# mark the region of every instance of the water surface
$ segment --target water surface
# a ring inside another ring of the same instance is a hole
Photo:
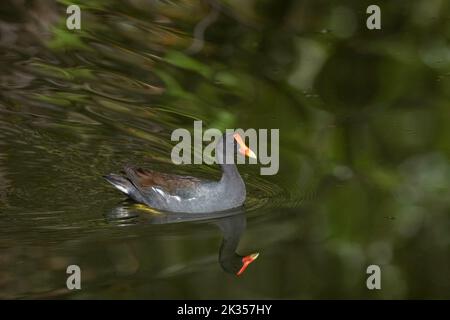
[[[136,1],[78,1],[82,10],[82,30],[68,31],[65,24],[67,1],[6,1],[0,12],[0,298],[419,298],[450,298],[449,266],[450,262],[450,128],[449,96],[450,88],[450,9],[447,1],[397,1],[382,6],[382,30],[370,31],[365,27],[367,1],[348,1],[340,4],[330,1]],[[274,176],[259,176],[259,166],[245,165],[238,167],[249,189],[244,212],[207,219],[179,219],[124,202],[124,197],[102,179],[102,175],[119,170],[124,164],[131,163],[159,170],[216,179],[221,176],[219,167],[203,165],[175,166],[170,162],[171,132],[177,128],[192,129],[194,120],[202,120],[205,128],[280,128],[280,171]],[[259,251],[259,257],[240,278],[227,272],[218,261],[223,235],[222,225],[240,227],[238,252],[243,255]],[[69,291],[66,287],[66,267],[73,263],[82,269],[82,290]],[[366,286],[366,268],[374,263],[382,269],[382,290],[369,291]]]

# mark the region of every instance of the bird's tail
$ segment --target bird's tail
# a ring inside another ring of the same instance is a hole
[[[135,189],[134,185],[125,177],[120,175],[114,174],[109,174],[102,177],[106,178],[105,179],[119,190],[124,193],[128,195],[131,195],[133,190]]]

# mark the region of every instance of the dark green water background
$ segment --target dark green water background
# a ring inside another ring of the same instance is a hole
[[[450,2],[445,0],[378,1],[382,11],[382,30],[371,31],[366,28],[366,8],[375,1],[253,1],[249,0],[209,1],[90,1],[78,1],[82,11],[82,30],[68,31],[65,24],[67,1],[1,1],[0,14],[0,298],[444,298],[450,298]],[[280,170],[276,176],[259,176],[259,166],[245,165],[239,167],[249,190],[246,206],[247,227],[240,240],[239,253],[261,252],[259,257],[240,278],[224,272],[217,260],[222,236],[214,221],[167,223],[155,222],[154,213],[121,202],[125,198],[102,179],[101,175],[118,170],[127,162],[171,172],[218,178],[221,170],[215,166],[174,166],[170,160],[170,133],[176,128],[192,129],[194,119],[203,121],[205,128],[280,128]],[[82,290],[66,290],[66,266],[77,263],[82,269]],[[375,263],[382,269],[382,290],[371,291],[366,288],[366,268]]]

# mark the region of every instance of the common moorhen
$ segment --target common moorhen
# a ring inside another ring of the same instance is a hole
[[[222,169],[222,176],[220,181],[214,181],[199,179],[194,177],[169,174],[128,166],[124,167],[124,175],[110,174],[105,177],[107,181],[134,200],[156,209],[174,212],[199,213],[222,211],[242,206],[246,197],[246,190],[245,185],[234,163],[226,163],[230,157],[226,157],[227,150],[231,150],[234,159],[238,152],[249,157],[256,158],[254,152],[247,147],[239,134],[224,134],[219,140],[215,148],[216,159]]]

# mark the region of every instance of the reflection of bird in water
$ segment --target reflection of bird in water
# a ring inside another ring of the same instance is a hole
[[[238,211],[231,211],[219,213],[205,214],[193,214],[171,213],[157,213],[153,212],[149,214],[145,214],[146,222],[152,224],[166,224],[184,222],[196,222],[209,223],[217,225],[221,231],[223,236],[222,242],[219,251],[219,262],[221,266],[225,271],[239,276],[244,272],[251,263],[257,259],[260,253],[255,253],[244,256],[240,255],[236,252],[241,237],[245,231],[246,227],[246,216],[242,209]],[[125,204],[114,208],[107,216],[107,220],[114,221],[127,225],[133,222],[132,218],[142,215],[138,213],[148,209],[143,209],[139,210],[139,205],[129,205]]]
[[[135,201],[156,209],[174,212],[197,213],[215,212],[227,210],[242,206],[246,198],[246,188],[235,164],[234,158],[239,153],[245,156],[256,158],[255,154],[248,148],[240,135],[236,133],[221,136],[216,146],[216,157],[217,163],[221,164],[222,174],[220,181],[203,180],[194,177],[169,174],[126,166],[123,175],[111,174],[104,176],[106,180]]]
[[[255,253],[245,256],[239,255],[236,251],[240,241],[240,239],[246,228],[246,217],[244,213],[241,213],[213,221],[221,229],[223,236],[222,244],[221,244],[219,252],[219,263],[225,271],[238,275],[241,275],[246,269],[259,255],[259,253]]]

